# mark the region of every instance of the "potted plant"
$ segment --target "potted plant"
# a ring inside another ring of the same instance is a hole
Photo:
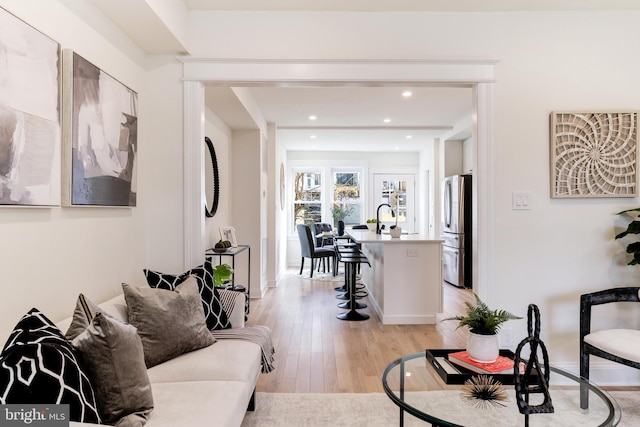
[[[459,323],[457,329],[466,325],[469,329],[469,335],[467,343],[467,351],[472,359],[478,362],[485,363],[490,363],[495,361],[499,354],[499,347],[497,334],[502,324],[509,320],[521,319],[521,318],[505,310],[491,310],[475,293],[476,305],[466,302],[465,303],[467,310],[466,315],[462,316],[460,315],[443,319],[443,321],[450,320],[457,320]]]
[[[213,268],[214,287],[220,287],[226,283],[231,279],[233,273],[233,269],[228,264],[225,263],[217,265]]]
[[[366,221],[366,224],[369,230],[375,232],[376,230],[377,219],[375,218],[371,219],[367,219]]]
[[[627,265],[633,265],[640,264],[640,242],[636,241],[629,244],[626,248],[626,252],[633,255],[632,260]],[[636,220],[631,221],[626,230],[616,235],[614,239],[620,239],[630,234],[640,234],[640,221]],[[617,215],[623,215],[628,214],[631,212],[640,212],[640,208],[635,208],[622,211],[617,213]],[[640,218],[640,214],[636,215]]]
[[[344,219],[353,213],[354,209],[352,206],[347,206],[343,203],[342,205],[334,205],[331,210],[332,215],[338,226],[338,235],[342,236],[344,233]]]

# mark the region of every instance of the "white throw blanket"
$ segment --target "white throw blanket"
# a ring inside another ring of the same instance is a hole
[[[241,328],[216,330],[211,331],[213,335],[216,339],[240,339],[249,341],[257,344],[261,347],[262,359],[262,373],[269,373],[275,369],[275,350],[272,341],[270,330],[266,326],[258,325]]]

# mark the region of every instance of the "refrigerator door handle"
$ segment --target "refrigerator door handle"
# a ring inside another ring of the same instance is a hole
[[[447,228],[451,227],[452,207],[451,199],[452,195],[452,190],[451,181],[447,180],[445,183],[444,206],[444,217],[445,225]]]

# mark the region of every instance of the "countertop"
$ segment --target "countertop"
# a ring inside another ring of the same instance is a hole
[[[374,232],[367,230],[360,230],[346,229],[345,233],[352,237],[357,243],[382,243],[386,244],[411,243],[430,243],[439,244],[444,241],[440,239],[430,239],[426,234],[413,233],[403,234],[398,238],[392,238],[385,229],[382,234],[379,235]]]

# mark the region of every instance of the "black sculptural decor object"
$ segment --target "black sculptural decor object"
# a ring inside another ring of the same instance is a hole
[[[550,370],[548,354],[546,347],[539,337],[540,329],[540,316],[538,307],[531,303],[528,307],[528,337],[521,341],[516,350],[514,358],[514,380],[516,396],[516,402],[518,406],[519,412],[525,415],[525,426],[529,427],[529,414],[553,413],[554,411],[551,398],[549,394],[549,378]],[[521,353],[523,347],[528,344],[530,347],[530,355],[523,373],[520,373]],[[543,402],[537,405],[533,405],[529,404],[529,396],[534,393],[543,394]],[[538,357],[538,349],[540,349],[543,357],[543,366],[541,366]],[[533,323],[535,316],[535,329]]]

